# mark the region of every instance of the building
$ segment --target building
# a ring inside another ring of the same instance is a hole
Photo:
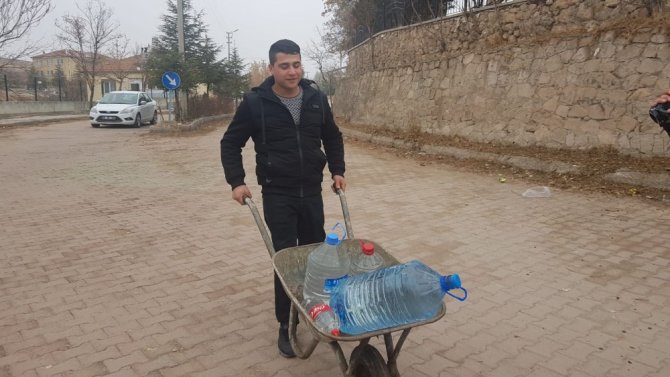
[[[72,57],[76,52],[69,50],[56,50],[58,51],[46,52],[42,54],[31,57],[33,63],[33,67],[36,73],[46,78],[52,78],[57,76],[59,69],[65,79],[72,79],[76,77],[78,72],[76,60]]]
[[[99,60],[97,64],[93,100],[98,100],[107,92],[118,90],[145,90],[146,76],[142,68],[144,55],[140,54],[135,56],[121,59],[116,59],[103,55],[99,55]],[[77,61],[74,57],[79,53],[69,50],[58,50],[31,57],[34,73],[44,78],[49,79],[57,78],[59,71],[65,80],[78,81],[79,71]],[[85,84],[81,86],[86,91],[85,98],[89,98],[89,87]]]
[[[96,87],[94,95],[94,100],[101,98],[103,95],[111,91],[122,90],[144,91],[146,87],[146,75],[143,69],[143,60],[144,56],[142,54],[122,59],[113,59],[105,56],[100,62],[96,74]]]

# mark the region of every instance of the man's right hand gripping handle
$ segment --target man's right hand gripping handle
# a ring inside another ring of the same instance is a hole
[[[244,205],[245,204],[244,199],[247,197],[252,198],[252,195],[250,191],[246,185],[242,185],[235,187],[232,192],[232,198],[236,201],[242,205]]]

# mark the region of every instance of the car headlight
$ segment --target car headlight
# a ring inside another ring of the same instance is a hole
[[[90,113],[97,113],[97,109],[96,107],[92,107],[90,111]]]
[[[126,114],[131,113],[133,108],[132,107],[128,107],[120,111],[120,114]]]

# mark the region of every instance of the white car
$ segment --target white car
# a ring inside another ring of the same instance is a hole
[[[136,127],[141,127],[144,122],[155,124],[157,120],[157,104],[149,95],[144,92],[134,91],[113,91],[104,95],[95,106],[91,108],[89,115],[90,122],[92,127],[100,127],[100,125],[132,125]]]

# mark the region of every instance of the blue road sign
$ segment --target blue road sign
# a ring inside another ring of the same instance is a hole
[[[165,88],[169,90],[174,90],[181,86],[181,80],[179,74],[175,72],[171,71],[168,71],[162,74],[162,82]]]

